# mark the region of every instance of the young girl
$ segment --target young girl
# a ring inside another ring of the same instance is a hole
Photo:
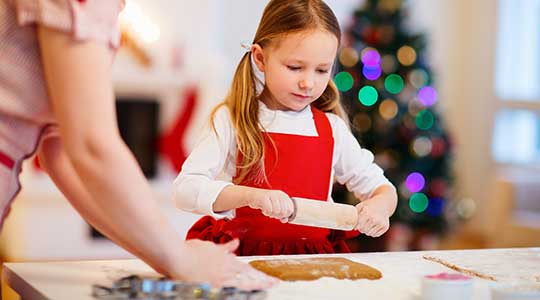
[[[181,209],[205,215],[188,232],[187,239],[201,239],[222,243],[238,238],[241,246],[235,251],[239,255],[263,255],[350,252],[343,240],[358,233],[348,233],[286,223],[287,218],[293,213],[293,204],[290,197],[300,197],[332,202],[330,194],[334,176],[362,201],[357,207],[360,221],[356,229],[367,235],[375,237],[382,235],[389,227],[389,218],[395,210],[397,198],[394,188],[383,175],[383,171],[373,163],[373,155],[360,147],[348,128],[339,100],[339,94],[330,78],[341,35],[337,20],[330,8],[322,0],[271,0],[265,9],[250,51],[244,55],[236,71],[230,91],[224,102],[215,109],[211,117],[213,129],[191,153],[175,182],[175,200]]]
[[[83,218],[113,241],[140,258],[157,271],[175,279],[196,282],[208,282],[214,286],[233,285],[248,289],[269,287],[274,281],[236,259],[232,253],[237,245],[236,241],[220,246],[201,241],[185,242],[167,221],[156,202],[150,188],[130,151],[121,140],[117,125],[112,84],[110,80],[112,59],[119,42],[118,14],[124,5],[124,0],[0,0],[0,229],[10,210],[10,206],[21,188],[18,178],[23,161],[34,153],[38,153],[41,164],[66,197]]]

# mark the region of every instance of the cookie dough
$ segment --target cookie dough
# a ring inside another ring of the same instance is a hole
[[[324,277],[331,277],[339,279],[347,279],[351,280],[362,279],[368,279],[372,280],[379,279],[383,276],[380,271],[367,265],[355,262],[345,258],[335,257],[327,258],[286,259],[258,260],[251,261],[250,265],[259,270],[269,275],[286,281],[311,280],[315,280]]]

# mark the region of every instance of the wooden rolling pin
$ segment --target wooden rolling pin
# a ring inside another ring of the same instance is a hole
[[[294,197],[292,198],[294,205],[294,212],[289,218],[288,222],[294,224],[333,229],[342,230],[351,230],[355,228],[358,222],[358,213],[356,207],[349,205],[309,199]]]

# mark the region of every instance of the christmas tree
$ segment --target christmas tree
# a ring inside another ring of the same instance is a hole
[[[367,0],[354,14],[353,23],[346,33],[344,46],[339,53],[337,73],[334,78],[337,87],[342,93],[342,101],[349,114],[352,131],[361,145],[374,153],[376,163],[384,169],[385,174],[398,190],[398,208],[392,217],[390,230],[373,250],[401,250],[430,248],[434,240],[448,229],[448,211],[451,206],[451,145],[440,115],[436,108],[438,100],[432,72],[426,60],[426,38],[421,34],[411,33],[405,25],[406,7],[401,0]],[[338,201],[352,202],[338,190],[334,194]],[[425,236],[432,239],[426,243]]]

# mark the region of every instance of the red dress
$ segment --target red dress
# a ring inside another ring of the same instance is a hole
[[[219,244],[224,243],[236,238],[240,240],[240,245],[236,252],[237,255],[317,254],[326,253],[346,253],[350,252],[344,240],[358,235],[357,230],[348,232],[283,223],[276,219],[264,216],[261,211],[247,207],[236,208],[236,216],[232,219],[222,219],[216,220],[210,216],[206,216],[197,221],[187,233],[187,239],[198,239],[212,241]],[[311,107],[318,136],[305,136],[277,133],[265,133],[265,168],[268,182],[258,183],[249,178],[238,184],[252,187],[268,189],[282,190],[291,197],[299,197],[327,201],[330,185],[334,143],[331,126],[326,116],[323,112]],[[273,140],[277,151],[277,155],[269,139]]]

